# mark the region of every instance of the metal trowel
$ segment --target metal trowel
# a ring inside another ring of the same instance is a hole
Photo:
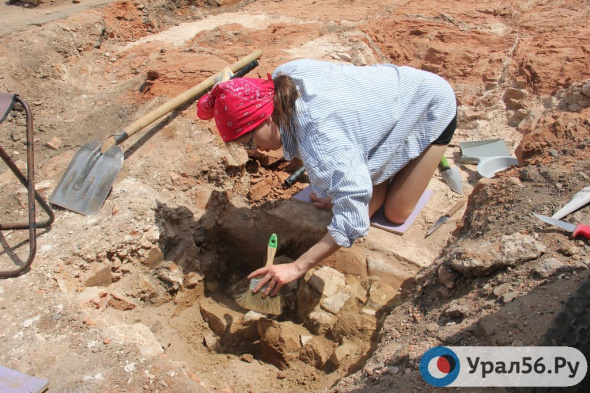
[[[440,174],[444,181],[447,183],[451,190],[459,194],[462,194],[463,190],[462,178],[459,169],[455,166],[451,167],[448,163],[445,157],[443,156],[440,162],[441,170]]]

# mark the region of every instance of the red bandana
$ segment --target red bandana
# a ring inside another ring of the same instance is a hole
[[[251,78],[238,78],[216,84],[211,92],[200,98],[197,103],[197,116],[204,121],[215,117],[216,125],[224,142],[229,142],[253,130],[266,120],[274,111],[274,84],[269,74],[268,80]]]

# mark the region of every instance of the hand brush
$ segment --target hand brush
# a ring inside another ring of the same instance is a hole
[[[252,310],[265,314],[280,315],[282,312],[282,299],[280,295],[263,297],[263,291],[267,288],[268,283],[264,286],[256,293],[253,292],[254,288],[258,285],[262,277],[260,277],[251,279],[249,289],[235,298],[236,302],[242,307],[247,309]],[[267,255],[266,266],[269,266],[273,264],[278,242],[276,234],[273,233],[270,238],[267,249]]]

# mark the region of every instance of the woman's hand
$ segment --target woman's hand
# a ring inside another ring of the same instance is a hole
[[[250,279],[261,276],[263,276],[257,286],[252,290],[256,294],[265,284],[270,283],[263,293],[263,298],[269,295],[273,296],[277,295],[283,286],[297,279],[306,272],[297,268],[296,261],[294,262],[285,264],[273,265],[261,268],[251,273],[248,277]]]
[[[270,293],[273,297],[278,294],[280,290],[284,285],[297,279],[303,275],[310,269],[332,254],[340,248],[335,242],[329,233],[326,233],[319,242],[313,246],[295,261],[290,263],[277,265],[266,266],[251,273],[248,277],[250,279],[260,276],[260,281],[257,286],[252,291],[256,293],[269,282],[268,287],[263,291],[263,296],[268,296]]]
[[[318,208],[326,210],[332,210],[333,205],[331,197],[329,196],[325,198],[319,198],[315,192],[310,193],[310,200],[312,201],[312,205]]]

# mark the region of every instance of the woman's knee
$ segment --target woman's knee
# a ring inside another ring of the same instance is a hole
[[[404,223],[409,217],[414,209],[410,209],[397,206],[398,207],[393,207],[386,205],[384,210],[385,216],[388,220],[394,224],[398,224],[399,225]]]

